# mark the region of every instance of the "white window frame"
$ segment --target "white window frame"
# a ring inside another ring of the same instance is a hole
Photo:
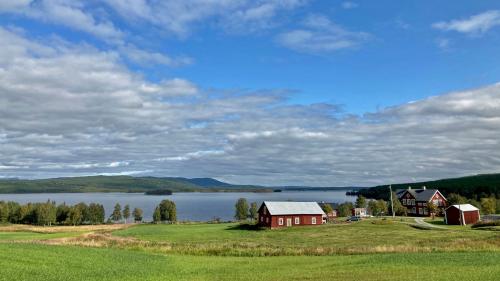
[[[312,217],[311,222],[311,224],[317,224],[316,217]]]
[[[278,225],[283,225],[284,224],[284,220],[281,216],[279,219],[278,217]]]
[[[266,217],[266,223],[269,223],[269,217]]]
[[[405,199],[401,200],[403,201],[402,204],[405,205],[407,204],[407,200]]]
[[[300,217],[295,217],[294,220],[295,225],[296,224],[300,224]]]

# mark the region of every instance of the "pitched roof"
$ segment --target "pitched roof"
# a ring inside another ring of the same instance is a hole
[[[271,215],[277,215],[298,214],[319,214],[324,215],[324,213],[320,206],[315,202],[292,202],[264,201],[264,205],[266,206],[268,210]]]
[[[478,211],[479,209],[474,206],[470,204],[455,204],[457,205],[452,205],[447,208],[454,207],[462,211]]]
[[[401,198],[405,193],[407,191],[414,197],[416,201],[426,201],[426,202],[430,201],[436,192],[440,192],[436,189],[403,189],[395,191],[397,195],[401,200]]]

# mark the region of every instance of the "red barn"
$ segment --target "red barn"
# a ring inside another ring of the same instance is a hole
[[[462,225],[473,224],[480,220],[480,214],[479,209],[470,204],[462,204],[458,205],[452,205],[448,207],[445,211],[445,220],[446,224]]]
[[[326,215],[321,208],[316,202],[278,202],[264,201],[257,212],[259,213],[258,224],[261,226],[273,228],[298,226],[309,225],[320,225],[323,223],[323,219]]]
[[[428,216],[432,215],[428,212],[427,205],[430,201],[436,206],[438,210],[437,214],[442,214],[444,211],[444,209],[447,205],[447,201],[445,197],[436,189],[427,189],[424,187],[421,189],[412,189],[410,186],[408,189],[398,190],[397,193],[398,198],[403,206],[407,208],[407,214],[411,216]]]

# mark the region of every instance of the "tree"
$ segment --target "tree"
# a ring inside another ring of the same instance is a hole
[[[9,207],[7,203],[3,201],[0,201],[0,223],[7,223],[9,219],[10,211]]]
[[[88,207],[84,202],[81,202],[73,206],[79,209],[81,213],[81,220],[80,224],[88,223],[90,220],[90,215]]]
[[[132,213],[135,222],[141,222],[143,218],[143,213],[142,209],[138,208],[134,208],[133,212]]]
[[[352,215],[352,210],[354,207],[353,203],[351,202],[345,202],[341,204],[340,204],[338,208],[339,210],[339,216],[342,217],[347,217]]]
[[[156,223],[160,222],[161,220],[161,213],[159,205],[158,207],[156,207],[154,212],[153,215],[153,222]]]
[[[429,214],[431,214],[432,218],[433,219],[434,219],[436,214],[438,210],[438,207],[431,201],[427,203],[427,209]]]
[[[8,221],[11,223],[19,223],[20,221],[20,207],[21,207],[19,203],[11,201],[10,200],[7,204],[9,211],[9,216]]]
[[[387,202],[381,199],[377,200],[377,205],[380,211],[380,215],[387,214],[388,210],[388,207]]]
[[[111,216],[112,220],[116,222],[122,219],[121,206],[119,203],[115,203],[117,204],[114,207],[114,209]]]
[[[105,211],[103,205],[94,203],[90,203],[87,209],[88,211],[88,222],[91,224],[100,224],[104,223],[105,217]]]
[[[165,221],[176,222],[177,218],[176,213],[176,206],[174,202],[170,200],[162,200],[159,206],[161,217],[160,221]]]
[[[489,198],[481,198],[481,211],[485,214],[495,214],[496,210],[496,202],[495,198],[491,197]]]
[[[331,213],[333,210],[332,206],[330,204],[326,203],[325,204],[321,204],[321,206],[322,210],[326,213],[325,214]]]
[[[68,206],[64,203],[61,204],[56,207],[56,222],[60,224],[64,223],[68,218],[69,217],[70,207]]]
[[[366,198],[364,196],[360,195],[359,195],[356,200],[355,204],[356,208],[366,208],[367,203],[366,202]]]
[[[252,221],[257,220],[258,218],[258,209],[257,204],[256,202],[252,202],[250,205],[249,214]]]
[[[447,200],[450,205],[459,204],[463,204],[467,203],[467,199],[464,197],[454,193],[450,193],[447,198]]]
[[[407,214],[407,208],[402,205],[395,192],[394,191],[392,195],[393,199],[394,213],[399,216],[406,216]],[[392,214],[392,211],[391,206],[387,206],[389,207],[389,213]]]
[[[127,206],[126,204],[123,210],[123,217],[125,221],[126,224],[127,222],[127,221],[130,216],[130,207],[127,203]]]
[[[235,212],[235,218],[238,220],[244,220],[248,218],[248,212],[249,208],[247,200],[244,198],[239,198],[235,206],[236,211]]]
[[[49,225],[49,226],[56,222],[56,211],[55,202],[52,202],[48,201],[45,203],[40,203],[36,204],[34,209],[35,223],[41,225]]]
[[[387,213],[388,209],[387,203],[384,200],[380,199],[378,200],[372,200],[368,203],[368,207],[371,213],[376,216],[379,216],[383,214]]]
[[[81,206],[76,205],[70,208],[70,209],[66,223],[66,224],[70,224],[76,226],[76,225],[80,225],[82,222],[83,216]]]

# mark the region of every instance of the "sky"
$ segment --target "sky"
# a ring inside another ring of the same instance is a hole
[[[240,184],[333,186],[360,186],[428,180],[500,171],[500,3],[496,1],[446,1],[222,0],[147,1],[143,0],[36,0],[1,0],[0,5],[0,178],[42,178],[72,176],[107,175],[209,177]]]

